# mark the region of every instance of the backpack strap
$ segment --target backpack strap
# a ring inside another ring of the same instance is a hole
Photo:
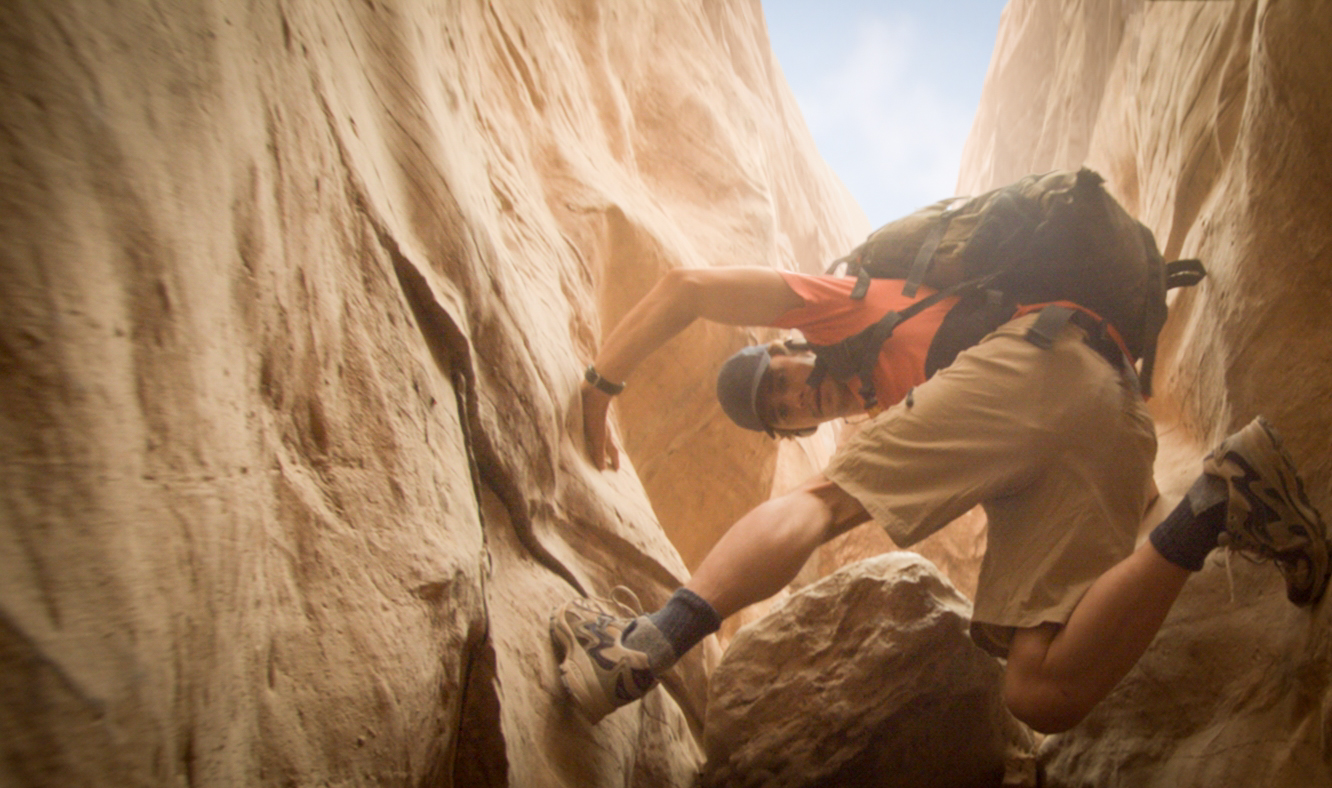
[[[868,412],[874,415],[878,408],[877,397],[872,376],[883,342],[890,338],[898,325],[941,301],[964,291],[984,290],[998,274],[988,274],[936,292],[911,304],[899,311],[889,311],[878,320],[856,334],[829,345],[808,345],[816,355],[815,366],[806,384],[815,388],[831,373],[836,380],[846,381],[855,376],[861,385],[860,395]]]
[[[914,297],[923,281],[935,254],[953,218],[958,215],[967,203],[964,198],[954,197],[951,202],[955,207],[943,211],[929,231],[916,256],[906,278],[902,292],[904,297]]]
[[[853,252],[852,254],[836,259],[826,268],[824,273],[828,275],[836,275],[837,268],[844,265],[845,269],[844,276],[855,276],[856,282],[849,296],[852,300],[863,300],[867,294],[873,277],[861,263],[860,256]]]
[[[1146,398],[1150,393],[1144,390],[1134,365],[1134,359],[1121,335],[1112,324],[1093,311],[1076,303],[1065,301],[1058,301],[1042,304],[1025,305],[1019,308],[1013,319],[1035,311],[1039,312],[1036,322],[1027,331],[1025,339],[1038,347],[1048,350],[1052,347],[1058,334],[1067,323],[1073,322],[1086,332],[1086,344],[1129,378],[1134,388]]]
[[[1039,347],[1049,350],[1062,327],[1071,320],[1087,332],[1091,345],[1118,366],[1115,357],[1122,358],[1129,367],[1134,363],[1134,358],[1121,334],[1114,325],[1091,309],[1070,301],[1053,301],[1019,306],[1013,319],[1035,312],[1041,312],[1036,322],[1028,331],[1025,338]],[[1113,352],[1108,348],[1104,349],[1096,345],[1108,345],[1113,348]]]
[[[1075,312],[1072,307],[1059,304],[1049,304],[1040,309],[1037,320],[1026,332],[1025,339],[1032,344],[1047,350],[1052,348],[1058,334],[1069,321]],[[1019,316],[1023,312],[1019,309]]]
[[[857,266],[856,271],[856,282],[849,296],[852,300],[863,300],[869,289],[872,277],[865,268]]]
[[[809,387],[818,387],[830,373],[837,380],[845,381],[854,377],[859,379],[861,384],[860,395],[868,411],[877,405],[877,396],[873,381],[873,373],[882,344],[891,336],[894,329],[908,316],[905,312],[890,311],[874,323],[854,335],[830,345],[810,345],[810,349],[815,353],[815,366],[806,382]]]
[[[952,217],[951,213],[945,212],[930,230],[918,252],[907,277],[902,291],[902,295],[909,298],[915,296]]]

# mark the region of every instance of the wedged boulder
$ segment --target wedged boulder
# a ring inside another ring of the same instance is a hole
[[[795,594],[765,617],[738,632],[711,680],[705,738],[706,762],[700,783],[707,788],[849,786],[998,785],[1003,779],[1006,748],[1026,745],[1026,735],[1000,702],[1001,665],[974,645],[967,635],[971,606],[929,561],[914,553],[892,552],[848,566]]]

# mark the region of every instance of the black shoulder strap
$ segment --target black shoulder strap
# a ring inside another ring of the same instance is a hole
[[[860,378],[861,396],[867,410],[877,407],[877,399],[872,376],[882,344],[890,337],[898,325],[941,301],[964,291],[984,290],[1000,271],[963,282],[919,300],[899,311],[889,311],[878,320],[856,334],[831,345],[809,345],[816,356],[815,367],[806,384],[816,388],[829,373],[836,379],[844,381],[854,377]]]

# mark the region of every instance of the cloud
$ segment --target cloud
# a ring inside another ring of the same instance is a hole
[[[932,78],[927,41],[910,17],[898,19],[875,17],[861,20],[844,55],[796,95],[821,152],[858,199],[874,225],[886,221],[953,193],[961,154],[974,110],[966,98],[950,96],[946,83]]]

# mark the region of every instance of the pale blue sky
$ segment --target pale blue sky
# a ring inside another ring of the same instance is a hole
[[[824,159],[832,166],[863,208],[874,227],[954,193],[962,149],[976,109],[1005,0],[762,0],[772,46]]]

